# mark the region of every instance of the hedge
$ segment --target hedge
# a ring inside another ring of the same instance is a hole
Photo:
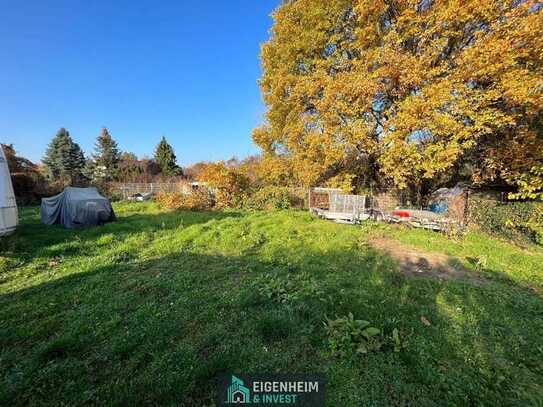
[[[543,245],[543,202],[528,202],[502,203],[497,201],[475,198],[471,198],[469,204],[469,220],[471,225],[487,233],[508,239],[520,243],[526,243],[531,242]]]

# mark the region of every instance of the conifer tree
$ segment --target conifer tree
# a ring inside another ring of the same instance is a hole
[[[157,146],[155,152],[154,158],[160,167],[163,175],[169,176],[173,176],[182,175],[182,170],[177,164],[176,160],[176,156],[172,147],[166,140],[163,136],[161,140]]]
[[[111,136],[108,130],[104,127],[97,139],[95,146],[95,153],[93,156],[93,161],[91,166],[99,172],[98,175],[95,170],[92,178],[99,178],[103,180],[112,180],[117,176],[120,159],[120,152],[116,141]]]
[[[67,129],[61,128],[50,143],[42,160],[47,170],[47,175],[50,180],[55,181],[64,179],[68,181],[72,184],[77,182],[83,178],[83,170],[85,166],[85,158],[83,152],[78,144],[73,141]]]

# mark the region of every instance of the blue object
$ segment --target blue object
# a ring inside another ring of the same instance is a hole
[[[445,201],[442,201],[438,202],[430,204],[430,210],[435,213],[440,214],[447,212],[448,208],[448,203]]]

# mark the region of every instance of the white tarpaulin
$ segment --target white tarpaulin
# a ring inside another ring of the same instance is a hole
[[[16,229],[18,222],[18,216],[17,207],[10,174],[5,155],[3,150],[0,146],[0,236],[4,236],[11,233]]]

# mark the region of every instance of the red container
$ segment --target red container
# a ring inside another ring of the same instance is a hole
[[[407,218],[411,217],[410,213],[408,211],[402,210],[395,210],[397,211],[393,211],[393,215],[402,218]]]

